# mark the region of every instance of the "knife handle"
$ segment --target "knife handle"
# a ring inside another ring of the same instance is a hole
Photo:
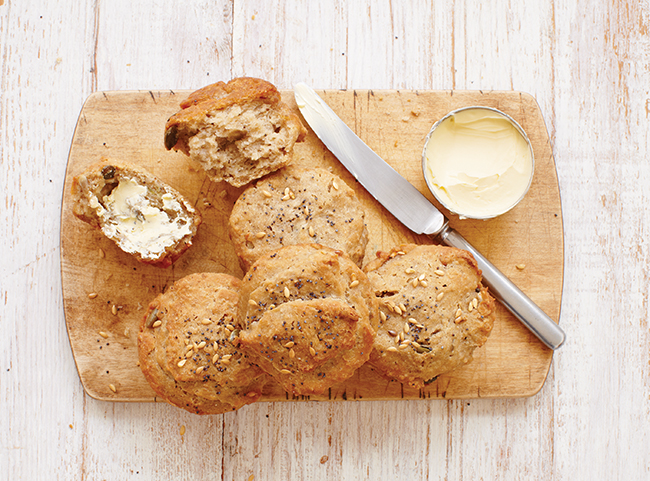
[[[483,276],[483,280],[493,295],[538,338],[548,347],[554,350],[562,346],[566,336],[563,330],[538,306],[518,288],[501,272],[482,255],[458,233],[446,225],[438,237],[444,244],[469,251],[475,258]]]

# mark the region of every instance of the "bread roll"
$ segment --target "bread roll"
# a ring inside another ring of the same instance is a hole
[[[485,343],[491,331],[495,317],[495,302],[481,282],[481,272],[470,252],[454,248],[436,245],[419,245],[408,244],[378,254],[378,259],[368,264],[365,268],[380,305],[380,323],[369,363],[387,377],[420,388],[439,375],[450,371],[471,361],[474,350]]]
[[[117,244],[123,251],[132,255],[142,262],[168,268],[192,243],[192,239],[201,223],[201,216],[181,194],[152,175],[136,167],[103,158],[102,161],[89,167],[83,174],[74,177],[72,184],[74,203],[73,211],[74,215],[98,229]]]
[[[303,140],[306,132],[297,115],[282,102],[280,94],[272,84],[260,79],[243,77],[233,79],[227,83],[221,82],[207,86],[193,93],[181,105],[182,110],[172,116],[165,126],[165,145],[168,150],[175,149],[183,152],[202,166],[213,181],[226,181],[233,186],[239,187],[278,169],[291,161],[294,143]]]
[[[240,283],[238,279],[226,274],[210,273],[197,273],[182,278],[174,283],[172,287],[152,301],[142,319],[138,339],[140,367],[152,388],[161,398],[176,406],[197,414],[218,414],[238,409],[259,399],[264,384],[268,379],[258,367],[251,364],[247,356],[232,343],[237,334],[234,327],[238,306]]]
[[[236,202],[230,216],[230,235],[245,272],[261,256],[287,245],[306,243],[317,243],[346,252],[355,263],[360,266],[364,257],[368,238],[364,210],[353,190],[335,175],[324,169],[308,169],[292,165],[267,176],[245,190]]]
[[[344,253],[316,244],[301,244],[286,247],[261,257],[248,272],[242,282],[238,326],[241,330],[239,340],[243,350],[249,354],[252,361],[273,377],[286,391],[295,395],[319,394],[335,384],[349,378],[369,357],[378,321],[377,303],[365,274]]]

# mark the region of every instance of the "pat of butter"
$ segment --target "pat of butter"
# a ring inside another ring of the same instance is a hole
[[[461,217],[486,219],[505,213],[517,204],[525,195],[532,179],[534,163],[532,150],[526,137],[508,116],[493,109],[474,107],[453,112],[436,124],[429,135],[424,151],[423,168],[426,181],[433,194],[447,208]]]
[[[162,196],[163,210],[151,205],[147,197],[148,188],[130,179],[122,179],[109,195],[103,198],[103,205],[99,202],[91,204],[105,223],[102,229],[109,238],[115,239],[123,250],[130,253],[139,252],[143,258],[155,259],[165,252],[166,248],[173,245],[185,236],[191,233],[190,220],[183,215],[182,206],[174,199],[172,195],[167,193]],[[166,211],[172,211],[178,213],[172,218]]]

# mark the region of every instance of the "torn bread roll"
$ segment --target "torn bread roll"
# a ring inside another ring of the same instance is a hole
[[[83,174],[74,177],[72,184],[72,192],[74,199],[73,213],[78,218],[101,230],[104,235],[116,243],[123,251],[136,257],[139,261],[168,268],[192,243],[192,239],[201,223],[201,216],[181,194],[152,175],[136,167],[103,158],[102,161],[89,167]]]
[[[290,163],[295,142],[302,141],[306,132],[297,115],[281,100],[281,96],[275,86],[261,79],[243,77],[233,79],[227,83],[219,82],[205,87],[191,94],[181,105],[182,110],[173,115],[168,121],[165,128],[165,147],[169,150],[175,149],[181,151],[200,164],[213,181],[224,181],[236,187],[242,186]]]

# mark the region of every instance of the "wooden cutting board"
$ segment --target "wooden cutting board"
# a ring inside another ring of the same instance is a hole
[[[233,204],[243,189],[209,181],[200,168],[181,153],[165,151],[163,140],[164,125],[190,91],[97,92],[88,98],[80,114],[69,154],[61,216],[61,265],[65,317],[72,350],[85,392],[95,399],[113,401],[157,401],[139,368],[136,341],[139,322],[150,300],[180,278],[194,272],[226,272],[241,278],[243,274],[228,236],[228,218]],[[452,109],[478,104],[503,110],[519,122],[532,142],[535,158],[535,176],[527,196],[514,210],[489,221],[461,220],[451,215],[450,223],[557,322],[560,314],[563,279],[563,234],[561,205],[554,161],[547,131],[539,106],[531,96],[520,92],[319,90],[325,100],[365,142],[432,201],[421,172],[421,155],[424,139],[434,122]],[[192,247],[170,268],[162,269],[137,262],[100,233],[72,215],[71,179],[102,157],[138,164],[181,192],[195,205],[204,219]],[[382,378],[365,365],[354,376],[322,396],[311,396],[310,400],[359,400],[437,398],[520,397],[534,395],[544,385],[553,354],[499,304],[495,326],[487,343],[476,351],[473,362],[432,382],[426,389],[417,390]],[[305,142],[295,145],[295,163],[329,168],[355,189],[366,210],[369,239],[365,261],[373,258],[376,250],[387,250],[401,243],[433,243],[429,237],[414,235],[393,218],[348,173],[310,130]],[[263,396],[264,401],[292,400],[281,388],[271,384]],[[283,91],[284,101],[297,110],[292,91]]]

